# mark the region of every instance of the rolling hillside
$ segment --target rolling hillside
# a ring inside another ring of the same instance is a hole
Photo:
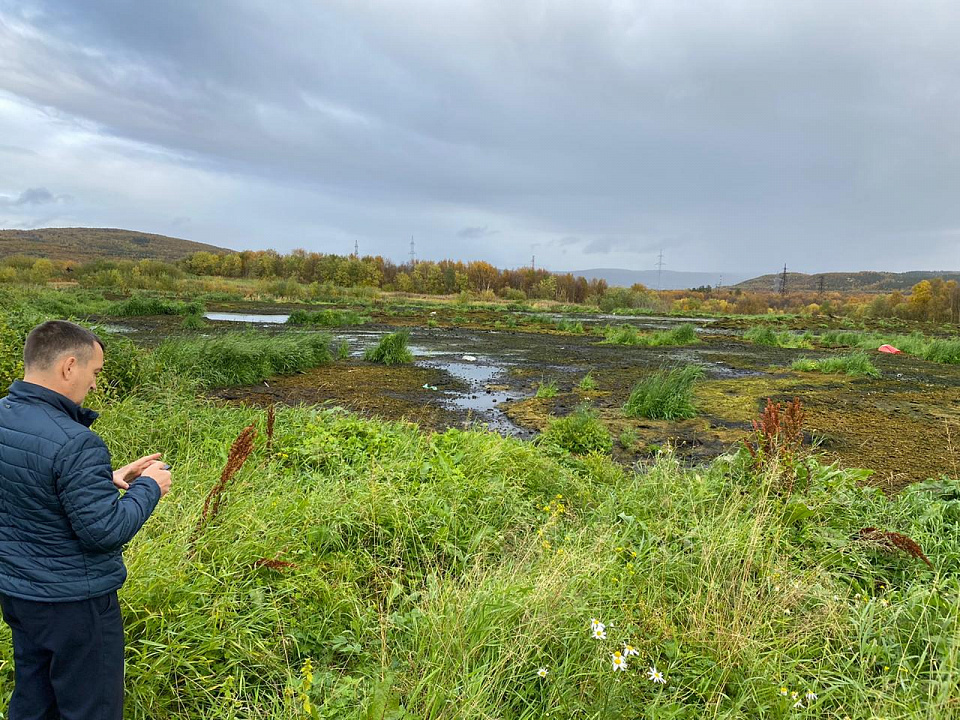
[[[23,255],[83,263],[98,259],[127,260],[151,259],[172,262],[198,251],[217,253],[227,253],[231,250],[210,245],[166,236],[120,229],[92,228],[47,228],[31,230],[0,230],[0,258],[15,255]]]
[[[901,273],[862,271],[863,272],[807,274],[787,272],[786,287],[787,291],[819,291],[822,277],[823,291],[870,292],[890,292],[894,290],[906,291],[921,280],[939,277],[946,281],[953,280],[960,282],[960,272],[940,271],[913,271]],[[779,290],[781,278],[780,274],[769,274],[747,280],[735,286],[740,289],[754,291],[764,291]]]

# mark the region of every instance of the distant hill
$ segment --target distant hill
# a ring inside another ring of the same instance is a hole
[[[181,259],[194,252],[203,251],[219,254],[233,252],[228,249],[172,237],[120,229],[92,228],[45,228],[32,230],[0,230],[0,258],[15,255],[23,255],[83,263],[98,259],[127,260],[151,259],[171,262]]]
[[[740,282],[749,276],[742,274],[728,274],[701,272],[681,272],[664,270],[660,279],[660,289],[670,290],[677,289],[686,289],[708,285],[715,287],[720,284],[727,286]],[[575,276],[582,276],[588,280],[603,279],[611,286],[627,287],[639,283],[656,290],[658,286],[658,274],[656,270],[649,271],[637,271],[618,268],[598,268],[585,270],[556,272],[555,274],[563,275],[568,272]]]
[[[862,271],[861,272],[808,274],[788,272],[786,277],[787,291],[819,291],[822,278],[824,291],[865,292],[890,292],[894,290],[908,290],[920,281],[939,277],[946,281],[953,280],[960,282],[960,272],[946,271],[913,271],[901,273]],[[769,274],[749,279],[735,286],[743,290],[760,291],[780,290],[781,274]]]

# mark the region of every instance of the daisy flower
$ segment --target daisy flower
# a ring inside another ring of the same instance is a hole
[[[805,695],[805,699],[809,702],[813,702],[814,701],[818,698],[817,694],[812,691],[808,690]]]
[[[548,669],[545,667],[541,667],[537,670],[537,674],[540,678],[544,678],[546,677],[548,673]]]
[[[648,667],[647,675],[648,679],[655,683],[660,684],[666,684],[666,681],[663,675],[655,666]]]
[[[635,647],[629,644],[625,643],[624,648],[623,654],[626,656],[639,656],[639,651]]]
[[[614,671],[625,671],[627,668],[626,658],[618,651],[611,654],[612,662]]]
[[[593,638],[599,640],[605,640],[607,636],[603,625],[599,625],[593,628],[592,635]]]

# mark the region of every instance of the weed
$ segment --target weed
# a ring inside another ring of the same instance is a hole
[[[223,494],[229,482],[245,463],[253,449],[253,443],[257,433],[256,428],[251,424],[241,432],[231,446],[226,463],[223,469],[219,480],[211,489],[204,502],[202,511],[189,544],[192,549],[208,523],[212,522],[219,513],[223,502]]]

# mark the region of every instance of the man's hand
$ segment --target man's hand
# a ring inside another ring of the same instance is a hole
[[[165,496],[169,491],[171,486],[171,474],[169,470],[169,465],[154,460],[140,475],[151,478],[158,484],[161,493],[161,497]]]
[[[154,463],[161,457],[161,453],[157,453],[143,457],[125,466],[113,471],[113,484],[118,488],[124,490],[129,489],[129,482],[142,475],[144,470]]]

